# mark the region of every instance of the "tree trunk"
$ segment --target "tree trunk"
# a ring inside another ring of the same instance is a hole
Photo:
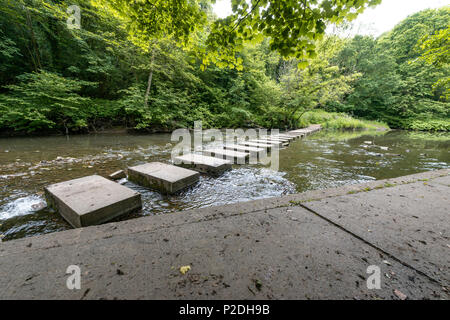
[[[148,105],[148,100],[150,92],[152,82],[153,72],[153,66],[155,55],[154,49],[152,49],[152,55],[151,62],[150,71],[148,79],[148,83],[146,92],[145,97],[145,107],[149,106]]]
[[[65,129],[65,134],[68,138],[69,134],[69,130],[66,124],[66,120],[64,120],[63,123],[63,125]]]
[[[37,42],[34,31],[30,13],[29,12],[27,8],[26,15],[27,25],[28,25],[31,37],[31,40],[34,52],[35,58],[34,56],[35,62],[35,71],[37,72],[42,68],[40,60],[40,55]]]

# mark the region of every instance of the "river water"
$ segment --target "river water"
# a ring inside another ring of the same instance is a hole
[[[164,196],[126,181],[125,185],[141,192],[144,206],[142,211],[119,219],[128,219],[144,216],[162,214],[188,209],[220,205],[285,195],[300,192],[395,177],[432,170],[450,168],[450,134],[427,134],[398,131],[365,133],[351,132],[328,132],[324,131],[292,143],[289,147],[280,151],[280,169],[276,172],[260,165],[236,165],[232,170],[217,178],[202,176],[198,184],[176,195]],[[44,201],[43,188],[50,184],[94,174],[106,176],[117,170],[151,161],[168,161],[175,142],[171,143],[169,134],[136,135],[124,134],[100,134],[82,136],[62,137],[0,138],[0,233],[3,241],[69,229],[69,225],[56,213],[42,207]]]

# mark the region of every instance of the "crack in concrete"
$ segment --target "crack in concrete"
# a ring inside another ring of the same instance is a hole
[[[381,252],[390,258],[394,260],[408,268],[413,270],[419,274],[427,278],[431,281],[441,286],[442,288],[446,286],[439,281],[430,276],[426,273],[418,269],[397,257],[393,254],[389,252],[374,244],[353,232],[324,216],[312,209],[303,204],[297,204],[302,208],[324,220],[350,235],[355,238],[359,240],[373,248]]]

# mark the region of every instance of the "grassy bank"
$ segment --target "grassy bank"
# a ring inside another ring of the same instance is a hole
[[[354,118],[346,114],[342,113],[332,113],[321,110],[316,110],[305,113],[300,120],[300,124],[302,127],[306,127],[312,124],[321,124],[325,128],[331,129],[348,130],[380,130],[382,131],[389,130],[389,126],[382,122],[363,120]]]

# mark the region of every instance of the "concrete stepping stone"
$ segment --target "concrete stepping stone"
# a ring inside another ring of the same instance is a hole
[[[267,144],[280,147],[280,149],[283,145],[283,142],[279,141],[266,140],[260,139],[256,139],[254,140],[250,140],[250,142],[254,142],[258,143]]]
[[[285,139],[293,140],[297,139],[297,137],[290,135],[286,133],[285,134],[281,134],[274,136],[276,137],[287,138]]]
[[[275,145],[271,144],[264,143],[260,143],[247,141],[244,141],[239,143],[240,145],[253,147],[265,149],[266,151],[270,152],[273,147],[275,147]]]
[[[75,228],[83,227],[103,223],[119,216],[136,210],[142,208],[141,195],[137,192],[103,177],[94,175],[50,185],[44,189],[47,200],[49,206],[58,211],[61,216]]]
[[[302,131],[303,132],[295,131],[289,131],[288,134],[289,134],[296,137],[297,138],[304,137],[308,134],[306,132]]]
[[[198,182],[199,180],[199,172],[194,171],[172,165],[159,162],[153,162],[137,166],[128,169],[128,179],[133,182],[139,185],[160,191],[160,192],[168,194],[173,194]]]
[[[270,137],[271,136],[267,137],[260,137],[259,140],[264,140],[268,141],[279,142],[283,143],[283,145],[289,145],[290,141],[289,139],[280,138],[274,137]]]
[[[265,138],[275,139],[277,140],[289,142],[294,140],[294,137],[290,136],[292,137],[279,136],[279,135],[277,136],[265,136]]]
[[[124,170],[121,170],[117,171],[109,175],[109,179],[114,180],[118,180],[123,179],[127,177],[125,172]]]
[[[248,158],[249,158],[249,154],[244,152],[235,151],[221,148],[214,148],[212,149],[208,149],[203,152],[205,156],[210,156],[218,158],[223,159],[229,160],[236,164],[245,164]]]
[[[253,159],[258,160],[258,159],[266,154],[266,150],[267,149],[248,146],[231,144],[226,144],[228,145],[224,145],[224,149],[236,151],[249,153],[250,157],[250,159]]]
[[[299,135],[304,134],[302,135],[307,135],[321,130],[321,125],[312,125],[307,128],[300,129],[291,131],[289,131],[289,134]]]
[[[282,147],[286,147],[290,145],[290,142],[288,141],[282,141],[277,139],[271,138],[261,138],[257,140],[264,141],[266,142],[264,143],[270,143],[268,144],[277,143],[281,143],[281,147],[279,144],[280,149]]]
[[[280,140],[289,141],[295,140],[298,137],[292,136],[279,135],[276,135],[272,136],[263,136],[263,138],[272,138]]]
[[[181,156],[176,157],[173,159],[175,165],[186,167],[207,174],[218,175],[232,168],[232,162],[228,160],[218,159],[220,158],[211,157],[192,153]]]

